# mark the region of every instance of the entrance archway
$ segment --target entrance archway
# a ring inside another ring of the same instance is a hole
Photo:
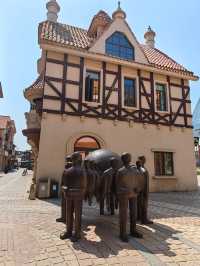
[[[90,152],[97,150],[102,148],[101,147],[99,143],[94,137],[88,136],[83,136],[76,140],[76,141],[74,145],[74,149],[75,153],[77,151],[81,153],[84,159]]]

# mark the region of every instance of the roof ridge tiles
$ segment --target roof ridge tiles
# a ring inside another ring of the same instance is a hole
[[[39,25],[40,25],[44,23],[55,24],[65,27],[66,27],[66,26],[78,29],[83,31],[88,32],[88,30],[84,29],[84,28],[72,25],[59,22],[54,22],[46,20],[39,23]]]
[[[174,62],[176,64],[180,65],[183,69],[188,70],[181,64],[176,62],[174,58],[173,60],[173,58],[169,56],[165,53],[159,49],[158,48],[154,48],[155,50],[162,54],[170,60]]]

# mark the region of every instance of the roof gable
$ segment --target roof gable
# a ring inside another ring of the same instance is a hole
[[[110,24],[112,20],[110,17],[105,11],[101,10],[93,17],[93,18],[88,30],[88,36],[92,37],[96,37],[98,34],[98,29],[100,26],[101,30],[102,30]]]
[[[111,36],[116,29],[117,28],[113,29],[113,23],[105,29],[103,34],[98,38],[96,39],[89,37],[87,30],[72,26],[64,24],[46,21],[39,24],[39,42],[40,44],[44,43],[77,49],[80,49],[96,53],[105,54],[105,41],[102,41],[108,38],[107,37]],[[136,62],[146,64],[156,68],[168,71],[182,74],[188,76],[192,77],[197,81],[198,77],[193,75],[194,73],[185,68],[170,57],[156,48],[151,48],[146,45],[140,44],[138,42],[127,23],[125,21],[123,26],[129,34],[132,38],[137,48],[138,53],[136,53]],[[142,55],[139,57],[140,61],[138,59],[138,55]]]
[[[147,64],[149,63],[134,34],[128,25],[125,20],[121,19],[115,19],[108,27],[103,33],[91,46],[89,50],[89,51],[97,53],[105,54],[105,45],[106,41],[112,34],[116,32],[116,31],[121,32],[125,35],[135,50],[135,61],[140,63]]]

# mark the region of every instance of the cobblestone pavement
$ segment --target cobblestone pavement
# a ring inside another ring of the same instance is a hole
[[[117,216],[111,217],[107,215],[100,217],[98,207],[94,205],[91,207],[85,206],[83,213],[83,226],[84,232],[83,239],[77,243],[72,243],[69,241],[60,241],[59,236],[60,232],[64,230],[64,225],[56,223],[55,219],[60,216],[59,201],[42,201],[38,200],[32,201],[27,200],[27,190],[30,184],[31,178],[31,174],[23,178],[20,171],[4,175],[0,173],[0,266],[15,265],[39,265],[37,266],[56,265],[86,266],[93,265],[138,265],[142,266],[149,265],[161,266],[166,265],[200,265],[200,192],[176,193],[152,193],[150,199],[150,216],[154,221],[154,225],[150,226],[144,226],[138,225],[138,230],[143,233],[144,239],[137,239],[131,238],[129,243],[122,243],[118,238],[118,221]]]

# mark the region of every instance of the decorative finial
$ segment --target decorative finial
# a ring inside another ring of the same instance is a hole
[[[155,39],[156,33],[152,30],[151,26],[149,26],[145,34],[144,35],[146,45],[150,47],[150,48],[154,48],[155,46]]]
[[[126,18],[126,14],[121,8],[121,1],[118,1],[118,6],[117,10],[113,13],[112,17],[114,18],[112,19],[118,18],[125,19]]]

